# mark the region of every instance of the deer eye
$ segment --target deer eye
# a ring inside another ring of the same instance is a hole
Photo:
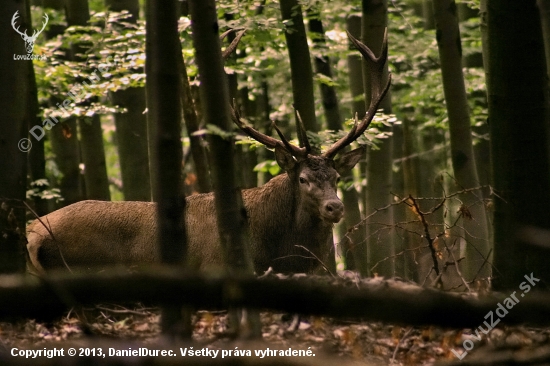
[[[299,181],[302,185],[303,184],[307,183],[306,179],[303,177],[299,177]]]

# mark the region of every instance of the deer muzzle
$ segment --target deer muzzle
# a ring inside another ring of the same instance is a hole
[[[325,221],[329,221],[333,223],[337,223],[342,219],[344,212],[344,205],[340,200],[336,199],[332,199],[325,202],[321,209],[321,215]]]

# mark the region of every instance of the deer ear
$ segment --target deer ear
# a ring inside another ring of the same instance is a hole
[[[288,171],[290,170],[295,166],[296,162],[295,158],[284,148],[276,145],[275,150],[275,154],[276,160],[278,164],[284,171]]]
[[[345,173],[352,169],[359,161],[363,157],[365,150],[364,146],[359,148],[355,149],[344,154],[340,158],[335,161],[335,167],[338,173],[341,174]]]

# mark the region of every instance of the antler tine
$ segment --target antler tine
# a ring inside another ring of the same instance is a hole
[[[222,52],[222,57],[224,61],[231,55],[237,47],[246,30],[245,28],[240,28],[238,29],[231,29],[223,33],[220,37],[220,39],[224,39],[227,35],[234,31],[236,31],[242,29],[242,31],[240,32],[226,49],[226,50]]]
[[[249,126],[248,126],[241,121],[237,106],[234,99],[234,104],[231,108],[233,122],[244,132],[249,136],[269,148],[274,148],[277,146],[284,148],[294,156],[299,158],[307,156],[308,153],[305,148],[301,148],[293,145],[287,140],[279,129],[273,121],[274,126],[281,139],[281,141],[266,135]]]
[[[303,123],[303,121],[300,114],[298,110],[294,108],[296,120],[297,122],[297,131],[299,138],[300,142],[302,143],[304,148],[307,153],[310,153],[312,150],[311,146],[307,137],[307,132]]]
[[[307,156],[308,152],[307,148],[303,147],[298,147],[294,145],[293,145],[286,139],[284,135],[278,127],[274,121],[272,124],[280,138],[282,142],[285,147],[293,156],[298,157],[303,157]]]
[[[14,14],[12,18],[12,20],[11,24],[14,30],[19,34],[23,36],[27,36],[26,31],[25,29],[25,33],[19,31],[20,26],[17,26],[17,29],[16,26],[16,20],[19,18],[18,9]]]
[[[387,60],[388,51],[387,40],[387,29],[385,30],[382,48],[380,56],[377,58],[371,50],[361,42],[354,37],[348,32],[348,36],[352,42],[360,52],[365,60],[367,65],[367,70],[370,76],[371,88],[371,101],[368,109],[360,124],[357,127],[357,120],[350,132],[339,140],[322,155],[331,159],[343,148],[350,144],[363,134],[370,124],[375,115],[378,108],[388,91],[391,84],[391,75],[389,75],[386,83],[382,88],[382,80],[384,72],[384,67]]]
[[[49,18],[47,14],[45,12],[43,16],[45,18],[45,22],[43,22],[43,24],[42,29],[37,33],[42,33],[42,32],[45,28],[49,20]]]

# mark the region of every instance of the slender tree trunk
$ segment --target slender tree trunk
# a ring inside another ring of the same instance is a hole
[[[83,186],[83,180],[80,173],[80,150],[77,135],[77,127],[76,118],[69,118],[62,121],[50,130],[48,137],[50,139],[56,165],[61,174],[61,178],[57,185],[58,185],[63,200],[58,203],[57,208],[63,207],[82,200],[85,198]],[[52,0],[44,1],[44,6],[63,11],[65,5],[65,1]],[[54,106],[61,101],[51,97],[50,105]],[[62,33],[63,29],[60,26],[57,30]],[[47,34],[52,37],[58,34]],[[69,49],[65,51],[69,54]]]
[[[46,172],[44,146],[44,138],[37,140],[33,139],[32,144],[32,148],[28,153],[28,161],[29,175],[31,182],[41,179],[46,179]],[[26,62],[29,75],[27,79],[29,83],[29,104],[27,110],[29,123],[27,129],[29,130],[36,125],[41,126],[41,119],[39,116],[39,110],[38,93],[33,64],[32,62]],[[48,206],[49,201],[38,197],[34,197],[34,210],[39,217],[49,213]],[[24,25],[26,30],[31,26],[31,19],[30,4],[28,0],[26,3],[26,19],[28,26]],[[37,187],[41,192],[47,187],[45,186]]]
[[[151,173],[155,190],[153,195],[157,203],[158,237],[162,262],[185,267],[187,253],[186,232],[184,216],[185,202],[181,187],[181,164],[183,156],[181,137],[181,110],[180,98],[181,74],[180,65],[181,49],[177,27],[178,23],[177,0],[168,1],[152,0],[147,2],[146,47],[147,100]],[[161,321],[163,332],[169,338],[191,338],[192,330],[188,311],[182,316],[181,307],[175,306],[163,308]]]
[[[79,130],[82,137],[81,144],[82,159],[85,163],[84,177],[86,188],[86,196],[88,199],[101,200],[110,200],[110,193],[104,149],[102,128],[101,127],[101,120],[99,115],[95,115],[90,118],[83,118],[79,119]]]
[[[247,225],[244,207],[240,190],[236,186],[236,171],[234,163],[232,139],[210,134],[208,139],[212,166],[212,172],[217,220],[221,244],[229,273],[238,273],[248,275],[253,273],[252,261],[248,251],[248,241],[245,232]],[[205,122],[217,126],[224,131],[232,131],[229,110],[229,92],[223,67],[220,41],[218,37],[217,16],[214,0],[191,0],[190,5],[190,12],[192,19],[193,40],[200,80],[200,90]],[[252,329],[259,329],[259,316],[256,312],[249,320],[253,324]]]
[[[392,192],[393,140],[390,138],[383,141],[378,150],[370,148],[367,157],[367,178],[366,201],[365,205],[367,216],[377,209],[387,206],[392,202],[391,190]],[[389,229],[393,223],[393,207],[379,212],[367,224],[368,258],[368,265],[369,271],[377,263],[382,261],[375,270],[377,274],[385,276],[393,276],[394,268],[394,260],[390,257],[394,254],[393,241],[393,230]],[[362,37],[363,43],[369,47],[376,54],[380,52],[387,23],[387,0],[362,0]],[[365,95],[365,104],[369,105],[371,99],[368,75],[364,67],[363,72],[364,89],[368,92]],[[380,105],[386,114],[391,114],[391,92],[388,93]],[[382,127],[381,130],[391,131],[391,127]],[[387,64],[384,73],[388,77]],[[379,225],[372,222],[381,223]]]
[[[497,289],[516,289],[525,274],[533,273],[535,277],[541,280],[541,287],[547,287],[550,280],[550,268],[547,263],[547,250],[527,244],[526,239],[520,235],[520,230],[530,226],[546,229],[550,228],[550,217],[547,212],[550,202],[550,178],[548,152],[548,93],[547,74],[540,17],[535,0],[524,0],[520,2],[508,2],[487,0],[485,17],[487,26],[487,62],[486,75],[488,91],[494,189],[498,195],[494,200],[495,279],[494,284]]]
[[[64,199],[60,202],[59,206],[63,207],[82,200],[86,197],[83,190],[79,164],[80,164],[80,154],[77,133],[77,124],[75,118],[68,118],[51,129],[49,135],[56,164],[62,176],[58,184],[62,198]],[[55,106],[55,100],[51,103]]]
[[[313,82],[313,75],[305,28],[302,14],[302,10],[297,0],[280,0],[280,6],[283,22],[292,23],[286,25],[285,34],[289,54],[291,71],[292,87],[294,103],[295,108],[299,112],[305,127],[307,131],[318,132],[319,128],[316,119],[315,112]]]
[[[345,209],[344,222],[340,227],[343,229],[340,233],[340,242],[345,248],[343,252],[350,257],[349,265],[353,263],[353,255],[347,250],[353,248],[364,247],[365,236],[363,230],[354,230],[348,233],[348,230],[361,222],[361,214],[359,208],[359,196],[353,185],[342,191],[343,201]],[[328,85],[321,83],[320,88],[323,101],[323,105],[328,129],[336,131],[342,129],[342,118],[339,107],[338,100],[334,86]],[[314,36],[314,45],[318,48],[326,48],[326,43],[323,25],[319,18],[320,13],[311,9],[308,10],[310,31]],[[314,61],[316,73],[332,78],[332,72],[329,58],[325,56],[318,56]],[[347,176],[342,177],[343,181],[353,181],[353,172],[350,171]],[[353,266],[348,266],[349,270]]]
[[[546,0],[538,0],[537,3],[540,12],[544,43],[546,64],[547,73],[550,73],[550,1]]]
[[[145,88],[129,88],[117,91],[110,94],[113,104],[127,109],[126,113],[118,113],[114,115],[116,131],[116,138],[119,157],[123,189],[124,199],[131,201],[151,201],[151,192],[149,162],[148,146],[147,141],[147,118],[144,112],[146,107],[145,94]]]
[[[0,50],[0,69],[4,70],[0,75],[0,112],[3,116],[0,120],[0,192],[0,273],[24,272],[25,265],[23,235],[25,228],[25,207],[23,203],[26,197],[27,152],[29,147],[29,140],[23,140],[29,137],[28,128],[30,115],[27,111],[29,100],[31,96],[29,78],[33,76],[29,71],[29,62],[32,66],[32,61],[14,60],[14,54],[19,55],[27,54],[23,41],[17,33],[9,31],[4,36],[4,43]],[[25,2],[9,0],[4,2],[0,12],[0,23],[3,29],[11,29],[10,21],[17,10],[20,15],[19,21],[25,29],[32,28],[26,11]]]
[[[183,114],[187,131],[190,141],[190,145],[191,153],[195,167],[195,171],[197,175],[198,187],[200,193],[211,192],[211,185],[208,161],[202,137],[193,134],[199,130],[199,122],[194,102],[192,97],[192,93],[187,74],[185,61],[182,56],[180,59],[181,64],[182,102]]]
[[[423,0],[423,9],[424,29],[427,30],[434,29],[435,27],[435,22],[434,18],[432,2],[434,0]]]
[[[394,141],[393,146],[394,165],[396,165],[398,169],[394,169],[392,180],[393,184],[393,188],[396,194],[401,194],[405,191],[404,160],[396,160],[404,157],[404,138],[403,125],[393,125],[393,135],[392,137]],[[393,221],[395,226],[391,229],[394,231],[393,240],[395,253],[401,253],[405,248],[406,242],[403,235],[397,231],[397,225],[402,222],[406,221],[406,205],[399,205],[393,207]],[[396,255],[394,261],[395,271],[395,275],[406,279],[406,261],[405,263],[406,254]]]
[[[403,197],[411,196],[414,197],[419,197],[419,177],[418,159],[413,158],[414,153],[419,151],[415,138],[414,133],[417,129],[414,123],[409,118],[404,118],[402,125],[403,137],[403,158],[402,162],[404,182],[404,188]],[[404,243],[400,248],[396,248],[396,252],[403,252],[403,270],[405,278],[414,280],[418,282],[422,281],[418,275],[417,257],[420,251],[412,251],[421,245],[419,237],[413,233],[422,230],[418,225],[418,218],[411,209],[403,205],[405,221],[412,224],[407,226],[407,230],[398,231],[399,236],[404,238]]]
[[[465,189],[478,187],[479,183],[473,150],[470,123],[469,108],[467,103],[465,86],[462,71],[462,53],[455,0],[434,0],[434,14],[436,21],[437,39],[442,71],[443,85],[449,120],[452,164],[458,189]],[[465,247],[466,264],[463,269],[463,274],[469,282],[477,277],[485,278],[490,276],[491,271],[489,257],[491,251],[488,239],[488,230],[485,207],[482,198],[481,191],[461,194],[461,221],[463,229],[459,235],[465,239]]]
[[[458,17],[459,21],[462,22],[472,18],[479,17],[479,11],[470,7],[468,3],[461,2],[457,3]],[[465,67],[482,67],[483,65],[482,52],[476,52],[468,55],[464,55],[463,59],[463,63]]]
[[[83,118],[79,119],[79,127],[80,131],[82,160],[85,166],[84,177],[86,188],[86,197],[91,199],[106,200],[110,200],[109,182],[108,181],[100,117],[97,115],[92,117],[90,123]],[[67,0],[65,9],[68,26],[87,26],[90,18],[88,4],[88,0]],[[72,53],[71,58],[75,61],[77,58],[76,53],[83,52],[83,46],[76,44],[72,46]]]
[[[151,192],[149,168],[149,159],[147,143],[147,119],[144,111],[146,107],[145,94],[145,88],[131,88],[110,93],[113,104],[127,109],[127,113],[118,113],[114,115],[117,144],[123,187],[124,199],[134,201],[149,201],[151,197]],[[125,21],[135,23],[139,17],[139,0],[105,0],[105,4],[110,10],[120,12],[126,9],[132,16]]]

